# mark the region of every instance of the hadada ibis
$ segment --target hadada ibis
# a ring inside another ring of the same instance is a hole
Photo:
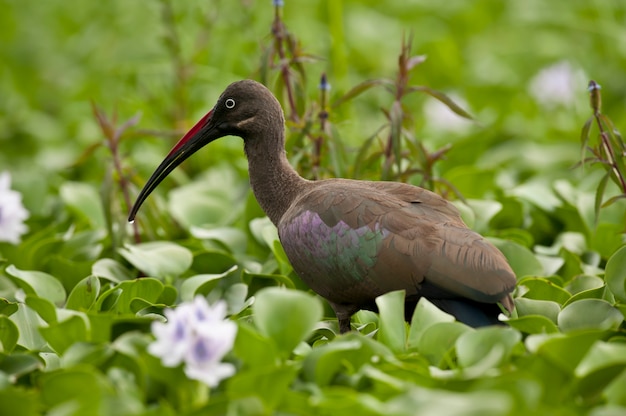
[[[510,293],[516,285],[515,275],[501,252],[481,236],[466,226],[455,206],[433,192],[404,183],[335,179],[312,181],[304,179],[290,166],[285,151],[284,114],[278,101],[266,87],[252,80],[243,80],[229,85],[215,105],[172,149],[152,175],[140,193],[128,219],[133,220],[143,202],[161,181],[179,164],[205,145],[224,136],[240,136],[244,142],[244,150],[248,159],[251,188],[261,207],[277,228],[280,240],[295,271],[309,287],[328,301],[336,313],[341,333],[350,331],[350,317],[360,309],[377,311],[375,298],[390,291],[405,290],[407,318],[411,315],[419,299],[423,296],[460,321],[475,327],[499,323],[499,303],[510,313],[514,307]]]

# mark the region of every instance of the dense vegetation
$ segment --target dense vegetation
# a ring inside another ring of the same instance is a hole
[[[537,1],[302,1],[214,1],[89,2],[0,0],[0,74],[0,338],[0,415],[98,415],[263,414],[463,415],[572,414],[615,415],[626,413],[626,224],[624,118],[626,99],[626,4],[619,1]],[[346,177],[405,181],[437,191],[457,204],[469,226],[486,236],[504,252],[517,276],[516,311],[505,326],[475,330],[459,323],[427,302],[420,303],[409,326],[403,322],[402,293],[395,291],[377,300],[381,313],[358,312],[353,319],[354,332],[340,336],[332,310],[294,276],[273,228],[250,193],[241,139],[225,138],[201,151],[173,173],[148,200],[134,224],[125,222],[130,203],[177,138],[208,110],[228,83],[241,78],[254,78],[268,85],[282,102],[287,117],[288,155],[294,166],[307,178]],[[236,324],[236,339],[224,358],[225,380],[197,380],[186,366],[166,367],[159,359],[168,349],[152,342],[168,331],[154,323],[176,318],[169,308],[195,300],[201,294],[218,310],[223,299],[229,319]],[[18,191],[29,214],[26,233],[9,227],[8,204],[19,204]]]

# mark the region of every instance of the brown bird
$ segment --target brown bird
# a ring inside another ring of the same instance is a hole
[[[409,319],[419,299],[424,297],[469,326],[498,324],[499,301],[510,313],[514,307],[510,293],[516,285],[515,275],[503,255],[491,244],[464,224],[456,207],[435,193],[405,183],[333,179],[310,181],[303,178],[290,166],[285,153],[284,115],[279,102],[265,86],[252,80],[243,80],[229,85],[212,109],[176,144],[146,183],[129,215],[131,222],[144,200],[175,167],[205,145],[224,136],[240,136],[244,142],[244,150],[248,159],[250,184],[261,207],[278,229],[279,238],[295,271],[308,286],[328,301],[336,313],[342,333],[350,330],[350,317],[360,309],[377,311],[375,298],[390,291],[406,290],[406,315]]]

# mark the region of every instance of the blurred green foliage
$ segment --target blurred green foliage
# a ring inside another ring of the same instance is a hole
[[[626,411],[626,293],[626,200],[598,209],[597,194],[600,186],[607,200],[622,192],[599,165],[576,166],[581,159],[581,128],[593,114],[586,88],[590,78],[602,85],[603,113],[623,132],[626,99],[626,3],[617,0],[527,1],[320,1],[286,0],[280,18],[289,34],[280,57],[272,27],[276,13],[270,1],[243,0],[108,2],[0,0],[0,171],[8,170],[31,215],[21,245],[0,244],[0,414],[137,415],[210,414],[415,414],[551,414],[620,414]],[[339,176],[380,179],[385,167],[385,146],[390,137],[403,137],[394,177],[431,186],[456,202],[469,226],[489,237],[508,258],[518,278],[514,313],[507,327],[474,330],[456,322],[427,302],[420,303],[408,327],[397,304],[404,294],[393,292],[377,300],[381,313],[358,312],[353,322],[358,331],[340,337],[331,311],[319,299],[300,292],[308,290],[293,273],[273,228],[250,193],[241,142],[233,137],[218,141],[188,160],[150,198],[133,227],[125,223],[130,201],[177,138],[210,108],[226,85],[241,78],[265,79],[289,115],[287,148],[293,164],[307,177]],[[231,359],[239,372],[214,391],[186,378],[180,368],[166,368],[146,351],[150,323],[171,306],[199,295],[225,300],[240,329]],[[398,57],[409,42],[408,57],[426,56],[409,71],[407,85],[441,93],[472,115],[474,122],[459,117],[429,94],[394,95],[393,84],[401,70]],[[324,72],[332,87],[323,101],[318,86]],[[599,133],[592,124],[586,133],[594,144]]]

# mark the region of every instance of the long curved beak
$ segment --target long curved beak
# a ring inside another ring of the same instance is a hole
[[[150,194],[161,182],[166,176],[185,160],[205,145],[221,137],[212,120],[213,114],[213,110],[211,110],[184,135],[170,151],[151,176],[139,194],[129,214],[128,221],[133,222],[138,211],[143,203]]]

